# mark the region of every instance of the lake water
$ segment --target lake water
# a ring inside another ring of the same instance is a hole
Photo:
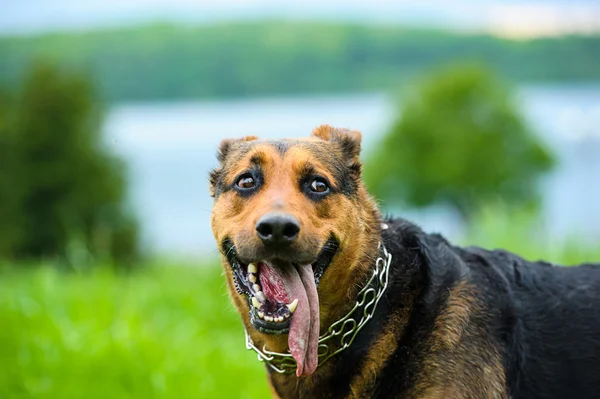
[[[381,94],[338,97],[303,97],[241,100],[217,102],[183,102],[118,104],[109,111],[104,132],[111,146],[130,163],[131,200],[143,223],[146,243],[156,252],[204,256],[215,251],[209,224],[209,218],[212,201],[208,193],[207,176],[210,169],[216,166],[215,151],[221,139],[253,134],[265,138],[302,137],[309,135],[313,128],[322,123],[361,130],[364,137],[364,151],[368,152],[385,131],[394,114],[391,101]],[[526,116],[534,128],[558,154],[560,163],[554,172],[543,181],[544,213],[548,228],[554,235],[585,234],[600,238],[600,86],[530,86],[519,89],[518,99]],[[452,216],[442,211],[432,211],[404,213],[429,230],[436,230],[451,236],[456,233]]]

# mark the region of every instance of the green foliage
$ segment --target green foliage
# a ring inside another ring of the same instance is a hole
[[[387,90],[433,66],[466,59],[486,62],[511,79],[532,81],[565,80],[578,81],[600,79],[600,37],[575,37],[514,41],[486,35],[466,35],[437,31],[413,30],[395,26],[376,26],[322,23],[260,21],[249,23],[226,23],[194,27],[161,25],[20,37],[0,38],[0,83],[18,82],[25,66],[37,57],[47,57],[64,66],[91,69],[104,95],[108,100],[166,99],[173,98],[251,96],[296,93],[353,92],[368,90]]]
[[[376,196],[389,204],[396,202],[421,208],[435,203],[443,203],[453,207],[466,217],[480,206],[500,198],[508,204],[535,205],[538,199],[537,178],[554,165],[553,156],[529,130],[514,104],[506,86],[484,67],[470,64],[446,68],[428,77],[415,92],[404,99],[400,117],[371,156],[365,174],[368,185]]]
[[[524,209],[513,209],[499,202],[486,205],[473,214],[473,223],[468,224],[465,236],[461,241],[464,245],[475,245],[490,249],[507,249],[531,261],[544,260],[567,266],[576,265],[582,263],[600,263],[600,249],[589,237],[572,235],[572,236],[556,238],[544,224],[544,220],[535,212]]]
[[[137,225],[124,206],[126,187],[123,164],[104,147],[100,138],[101,113],[89,81],[86,77],[62,72],[47,64],[36,64],[29,73],[20,92],[10,101],[0,102],[1,121],[0,128],[0,190],[3,194],[0,200],[0,257],[21,259],[66,256],[71,263],[84,264],[91,257],[130,261],[137,255]]]
[[[20,205],[19,202],[22,196],[17,175],[9,169],[14,165],[17,158],[13,148],[13,145],[15,133],[13,128],[14,124],[13,100],[8,93],[0,91],[0,257],[5,254],[9,253],[19,241],[20,232],[15,227],[21,223],[21,216],[17,211]]]
[[[29,398],[47,399],[70,398],[102,399],[139,398],[269,398],[265,368],[245,347],[243,330],[239,316],[233,309],[225,293],[225,282],[215,261],[211,267],[186,267],[175,265],[159,268],[149,268],[130,274],[115,274],[112,269],[98,268],[89,273],[62,273],[53,268],[22,269],[10,268],[0,275],[0,397],[8,399]]]

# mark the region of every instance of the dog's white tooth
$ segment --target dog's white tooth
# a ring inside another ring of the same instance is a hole
[[[248,266],[248,272],[253,273],[257,273],[258,270],[255,264],[251,263]]]
[[[256,292],[255,297],[261,302],[263,302],[267,299],[262,291],[257,291],[259,292]]]
[[[253,288],[255,292],[259,292],[262,291],[260,285],[256,284],[254,284],[252,288]]]
[[[277,319],[278,322],[283,322],[284,318],[281,316],[280,315]]]
[[[260,311],[258,313],[259,318],[264,319],[264,312]]]
[[[264,316],[264,319],[269,322],[273,322],[274,321],[273,317],[269,316]]]
[[[295,300],[291,303],[286,305],[292,314],[296,309],[298,304],[298,299],[293,299]]]
[[[284,316],[285,319],[288,319],[289,318],[291,314],[290,313],[286,313]]]
[[[252,297],[252,304],[255,308],[259,309],[261,307],[261,303],[259,301],[256,297]]]
[[[249,273],[248,278],[251,283],[256,283],[257,281],[257,279],[256,274],[252,273]]]

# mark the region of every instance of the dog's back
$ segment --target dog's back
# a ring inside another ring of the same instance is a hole
[[[439,235],[424,233],[416,226],[402,219],[387,220],[391,230],[383,236],[398,262],[391,274],[391,292],[386,301],[403,306],[401,297],[406,295],[407,280],[417,281],[423,289],[411,300],[413,316],[403,332],[399,334],[395,352],[372,385],[377,386],[370,394],[374,397],[406,397],[509,398],[600,398],[600,265],[589,264],[570,267],[558,266],[543,262],[529,262],[507,251],[491,251],[475,247],[462,248],[452,245]],[[386,308],[387,312],[395,316],[399,310]]]
[[[477,248],[468,248],[459,252],[477,277],[490,288],[495,288],[498,298],[506,298],[514,312],[514,325],[512,329],[512,353],[507,353],[506,362],[509,374],[512,368],[512,377],[508,382],[512,387],[513,397],[534,398],[588,398],[600,396],[599,386],[600,358],[600,265],[586,264],[574,267],[557,266],[544,262],[528,262],[513,254],[503,251],[488,251]],[[489,306],[494,306],[496,301],[491,295]],[[492,281],[482,281],[487,275]]]

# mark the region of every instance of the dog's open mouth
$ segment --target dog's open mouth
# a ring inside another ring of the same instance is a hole
[[[269,334],[280,334],[289,333],[288,342],[291,353],[298,363],[297,375],[312,374],[318,365],[317,355],[319,331],[319,303],[317,291],[319,280],[331,262],[339,247],[338,241],[332,237],[324,244],[314,262],[304,265],[282,260],[259,260],[246,264],[240,261],[234,245],[227,239],[222,246],[233,272],[235,286],[238,292],[246,297],[250,311],[250,322],[258,331]]]

